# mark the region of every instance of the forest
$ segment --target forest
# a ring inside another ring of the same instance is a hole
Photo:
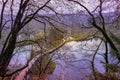
[[[0,80],[120,80],[120,0],[0,0]]]

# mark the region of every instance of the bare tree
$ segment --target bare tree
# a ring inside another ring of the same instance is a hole
[[[106,21],[105,21],[105,17],[103,16],[103,12],[102,11],[103,11],[103,3],[108,0],[99,0],[99,5],[97,6],[94,11],[97,11],[100,17],[100,21],[101,21],[100,26],[95,17],[95,15],[94,15],[93,11],[91,11],[87,7],[82,4],[82,2],[76,0],[68,0],[68,1],[74,2],[75,4],[77,4],[82,7],[82,8],[85,9],[85,11],[87,11],[88,14],[90,15],[90,17],[92,18],[92,22],[91,22],[94,28],[98,29],[102,34],[104,36],[105,40],[109,43],[113,50],[115,50],[117,53],[115,53],[116,54],[116,56],[120,62],[120,55],[118,50],[111,39],[110,38],[106,29]],[[119,0],[118,1],[119,1]],[[98,10],[98,11],[97,10]]]
[[[10,29],[10,31],[6,38],[0,54],[0,76],[5,77],[5,76],[9,76],[10,74],[6,74],[7,70],[6,69],[11,59],[16,46],[16,45],[18,34],[26,25],[34,19],[35,20],[39,17],[44,18],[40,16],[42,15],[37,16],[39,12],[40,13],[43,9],[43,12],[45,8],[49,8],[48,9],[53,11],[52,8],[51,8],[47,6],[48,4],[51,0],[39,1],[39,2],[35,0],[21,0],[16,2],[15,0],[2,0],[1,2],[0,0],[1,5],[2,5],[0,17],[0,39],[2,39],[2,31],[3,31],[5,27],[9,27]],[[6,14],[6,9],[8,9],[7,11],[11,11],[8,13],[10,13],[9,15],[9,19],[6,20],[5,18],[6,18],[5,14]],[[20,69],[16,70],[19,71],[26,67],[28,65],[26,65]],[[44,22],[40,21],[38,21],[42,23]],[[11,74],[12,74],[16,72],[16,71],[12,73]],[[37,5],[34,4],[37,3]],[[14,9],[17,8],[19,9]]]

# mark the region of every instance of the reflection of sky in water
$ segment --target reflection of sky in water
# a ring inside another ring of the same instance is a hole
[[[61,52],[61,56],[64,55],[69,56],[69,58],[65,57],[60,59],[57,59],[55,60],[57,65],[55,70],[52,75],[50,75],[48,76],[48,80],[57,80],[57,78],[59,78],[63,77],[64,79],[65,80],[78,80],[83,78],[83,80],[84,80],[88,79],[86,77],[86,75],[90,74],[91,70],[91,65],[89,61],[87,61],[92,59],[92,55],[94,54],[97,47],[100,43],[101,40],[98,39],[98,40],[93,39],[93,40],[84,41],[80,42],[73,41],[66,44],[60,49],[62,53]],[[103,72],[104,72],[104,70],[103,66],[100,62],[101,59],[103,61],[104,60],[103,57],[99,56],[101,55],[96,55],[95,63],[95,67],[98,71]],[[104,43],[102,43],[98,52],[99,53],[103,54],[105,52],[104,48],[105,49]],[[71,57],[73,58],[71,59],[70,57]],[[74,59],[73,57],[74,54]],[[71,56],[69,55],[73,55]]]
[[[92,39],[94,40],[91,40],[79,42],[74,41],[67,43],[61,48],[60,49],[56,54],[53,59],[56,63],[56,68],[53,73],[54,74],[52,74],[47,77],[48,79],[49,80],[58,80],[58,78],[64,78],[66,80],[76,80],[84,78],[86,80],[86,75],[90,74],[91,70],[90,67],[91,69],[90,63],[91,62],[87,61],[92,59],[92,55],[96,52],[94,52],[99,44],[101,40],[97,39],[98,40]],[[20,52],[17,54],[15,54],[15,55],[11,61],[10,65],[15,64],[16,64],[16,66],[24,65],[27,61],[26,59],[28,59],[30,55],[30,51],[25,51],[25,52]],[[98,71],[103,72],[104,72],[104,70],[103,66],[100,62],[100,60],[105,60],[99,55],[97,55],[95,61],[95,67]],[[99,53],[103,54],[105,52],[104,47],[105,49],[104,43],[102,43],[98,52]],[[27,49],[28,49],[32,48],[30,46],[26,46],[21,49],[21,51],[23,50],[23,51]]]
[[[27,59],[29,59],[30,54],[31,46],[25,46],[21,48],[16,48],[16,50],[14,52],[13,58],[11,60],[9,66],[10,68],[13,67],[20,67],[26,64],[27,63]],[[14,65],[15,66],[13,66],[13,65]]]

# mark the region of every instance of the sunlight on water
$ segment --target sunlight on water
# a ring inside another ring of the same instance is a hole
[[[91,71],[91,65],[89,61],[90,60],[92,59],[92,55],[94,54],[96,49],[100,43],[102,41],[99,39],[91,39],[93,40],[83,41],[81,42],[73,41],[66,44],[60,49],[62,53],[61,54],[61,55],[65,55],[68,56],[61,59],[55,60],[55,61],[57,65],[55,70],[51,76],[50,74],[47,78],[47,80],[54,80],[52,79],[57,80],[59,79],[64,80],[79,80],[77,79],[81,80],[79,79],[87,80],[88,77],[86,76],[89,76]],[[104,72],[104,68],[102,64],[99,62],[104,60],[102,56],[98,55],[96,55],[95,66],[96,69],[101,72]],[[105,48],[104,43],[102,43],[99,50],[98,49],[98,53],[103,54],[105,52]]]
[[[92,57],[101,41],[100,39],[92,39],[92,40],[77,42],[79,41],[74,41],[66,43],[63,47],[60,48],[53,58],[53,59],[56,63],[56,67],[53,73],[46,78],[46,80],[59,80],[57,79],[66,80],[76,80],[81,79],[86,80],[90,74],[91,72],[91,65],[90,61],[92,60]],[[11,62],[9,66],[10,68],[11,66],[12,65],[16,64],[16,68],[17,67],[23,66],[26,63],[28,58],[29,58],[30,54],[30,53],[31,52],[27,51],[23,53],[21,53],[21,52],[17,54],[15,54],[15,55],[11,61]],[[95,63],[95,67],[98,71],[103,72],[104,72],[104,69],[103,65],[99,62],[104,60],[102,56],[98,55],[96,55]],[[99,50],[98,51],[99,54],[103,54],[105,52],[105,48],[104,43],[102,43]],[[21,73],[25,72],[25,71],[24,69]],[[30,63],[33,64],[34,60]],[[16,63],[15,61],[17,61],[17,65]],[[12,67],[13,69],[13,66]]]

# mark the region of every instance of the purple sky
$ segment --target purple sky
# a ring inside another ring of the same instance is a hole
[[[69,2],[67,1],[69,0],[51,0],[51,1],[48,5],[50,6],[55,10],[60,13],[74,13],[78,11],[82,10],[84,9],[79,6],[79,5]],[[97,0],[76,0],[79,1],[85,1],[81,3],[83,4],[91,11],[93,11],[96,7],[97,6],[99,5],[99,1]],[[114,10],[116,6],[116,2],[114,1],[111,2],[111,0],[108,0],[110,1],[104,4],[103,3],[103,7],[104,11],[102,12],[109,12],[114,11]],[[18,5],[20,2],[20,0],[13,0],[15,1],[14,4],[13,8],[14,10],[14,15],[16,13],[19,8],[19,5]],[[10,10],[9,9],[11,0],[9,0],[9,1],[6,8],[5,7],[6,13],[9,13]],[[34,1],[36,5],[40,5],[46,1],[47,0],[45,0],[42,2],[38,0],[34,0]],[[41,11],[41,13],[46,13],[46,11]],[[52,13],[51,11],[47,11],[47,12]],[[1,9],[2,5],[0,5],[0,9]],[[1,1],[3,0],[0,0],[0,4],[1,4]],[[105,7],[108,6],[107,8]]]

